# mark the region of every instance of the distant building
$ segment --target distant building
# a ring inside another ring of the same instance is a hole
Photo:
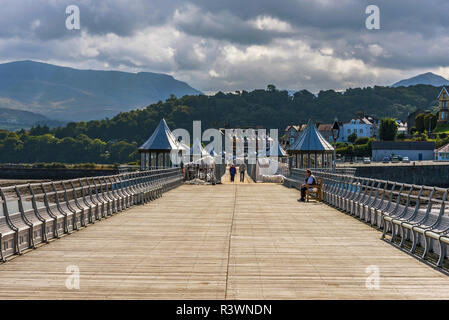
[[[319,124],[317,127],[318,130],[323,137],[329,142],[333,142],[333,138],[332,131],[333,124]]]
[[[408,127],[407,123],[404,123],[400,120],[396,120],[396,122],[398,126],[398,132],[396,133],[401,134],[407,134],[408,132]]]
[[[433,160],[440,161],[449,161],[449,144],[446,144],[446,145],[440,148],[435,150],[435,159]]]
[[[449,121],[449,95],[448,91],[444,86],[438,97],[439,103],[439,110],[438,123],[441,124],[447,124]]]
[[[287,147],[291,145],[296,141],[300,134],[301,130],[301,125],[290,125],[285,129],[286,137],[284,143],[285,146]]]
[[[392,155],[399,155],[403,157],[408,157],[411,161],[434,160],[435,142],[423,141],[409,141],[405,142],[389,141],[372,141],[372,161],[382,161],[384,157],[389,157]]]
[[[333,142],[332,130],[333,124],[317,124],[315,125],[320,134],[329,142]],[[306,130],[307,126],[307,124],[304,124],[300,126],[300,131],[298,136],[299,136]]]
[[[377,136],[379,121],[373,117],[368,116],[365,116],[352,119],[348,122],[343,124],[338,141],[343,142],[348,141],[348,137],[355,133],[359,139],[359,137],[367,137],[372,138]]]

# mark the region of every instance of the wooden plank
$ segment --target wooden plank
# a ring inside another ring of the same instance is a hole
[[[439,272],[380,240],[380,233],[355,219],[322,204],[297,202],[299,191],[272,184],[251,184],[204,186],[185,185],[169,192],[162,198],[144,206],[138,206],[0,265],[0,299],[282,299],[418,299],[449,298],[449,278]],[[68,290],[65,285],[67,277],[66,268],[71,265],[78,266],[80,271],[80,290]],[[365,285],[367,277],[366,268],[373,265],[380,270],[380,290],[370,290]]]

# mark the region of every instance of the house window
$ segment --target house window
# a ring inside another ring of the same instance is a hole
[[[360,133],[363,133],[363,129],[360,129]]]
[[[349,134],[351,133],[351,129],[349,129],[347,130]]]
[[[442,108],[447,108],[447,101],[443,101],[442,104]]]
[[[9,241],[5,241],[4,244],[4,250],[10,249],[9,248]]]

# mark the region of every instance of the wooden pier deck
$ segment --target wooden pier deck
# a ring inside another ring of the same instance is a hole
[[[269,299],[449,299],[449,277],[380,240],[380,233],[366,225],[323,204],[297,202],[298,191],[274,184],[254,184],[204,186],[185,185],[169,192],[162,198],[147,205],[133,208],[0,265],[0,299]],[[78,266],[80,273],[80,290],[66,289],[67,266]],[[365,270],[370,266],[377,266],[380,275],[379,290],[368,289],[365,284],[369,274]]]

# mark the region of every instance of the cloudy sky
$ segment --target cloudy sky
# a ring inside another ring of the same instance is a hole
[[[279,88],[294,90],[307,89],[316,92],[322,89],[342,89],[353,87],[391,84],[399,80],[421,73],[431,71],[449,78],[449,0],[388,0],[382,1],[346,0],[129,0],[0,0],[0,62],[29,59],[79,68],[132,71],[147,71],[167,73],[206,93],[263,88],[271,82]],[[65,21],[68,16],[65,12],[67,5],[77,5],[80,10],[81,30],[67,30]],[[380,30],[368,30],[365,26],[367,5],[377,5],[380,10]]]

